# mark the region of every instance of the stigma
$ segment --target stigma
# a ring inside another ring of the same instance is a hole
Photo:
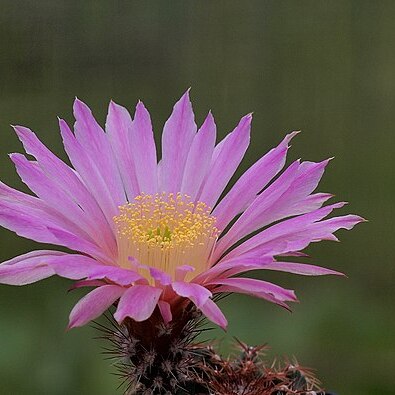
[[[175,280],[178,267],[187,265],[194,271],[187,274],[187,280],[205,271],[210,267],[212,252],[220,232],[215,226],[216,218],[210,214],[211,210],[205,203],[192,201],[189,195],[168,193],[162,193],[153,195],[143,194],[135,197],[134,201],[120,207],[118,216],[114,218],[117,230],[118,256],[120,266],[137,270],[144,275],[148,274],[144,267],[159,269]],[[132,267],[138,261],[138,267]],[[147,279],[152,282],[151,278]]]

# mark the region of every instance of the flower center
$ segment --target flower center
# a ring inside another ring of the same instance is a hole
[[[215,226],[216,218],[210,215],[210,209],[204,202],[192,202],[189,196],[178,193],[163,193],[152,195],[143,194],[136,197],[132,203],[121,206],[119,215],[114,218],[118,231],[119,266],[130,268],[133,264],[133,259],[137,260],[139,264],[162,270],[175,279],[177,266],[188,265],[196,270],[188,275],[192,277],[204,271],[209,267],[211,254],[219,233]],[[140,272],[147,271],[140,268]]]

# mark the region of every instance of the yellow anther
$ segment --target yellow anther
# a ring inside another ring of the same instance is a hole
[[[123,267],[131,267],[129,258],[134,257],[142,264],[157,268],[169,274],[174,278],[177,266],[188,265],[195,267],[195,271],[189,274],[190,278],[209,268],[211,254],[219,233],[215,225],[217,219],[209,214],[211,210],[204,202],[192,202],[190,196],[179,193],[164,193],[152,195],[142,194],[136,197],[133,202],[120,207],[119,215],[114,218],[118,231],[119,264]],[[146,275],[146,271],[140,273]]]

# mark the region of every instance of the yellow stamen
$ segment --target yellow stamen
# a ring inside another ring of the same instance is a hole
[[[193,202],[189,196],[181,194],[163,193],[161,194],[149,195],[143,194],[136,197],[133,202],[120,207],[120,214],[114,218],[118,231],[119,265],[128,268],[132,267],[131,259],[136,258],[139,263],[162,270],[175,279],[176,267],[183,265],[190,265],[196,269],[186,277],[192,277],[204,271],[209,267],[211,254],[219,233],[215,226],[216,218],[210,215],[211,210],[204,202]],[[146,271],[140,269],[141,274],[147,275]]]

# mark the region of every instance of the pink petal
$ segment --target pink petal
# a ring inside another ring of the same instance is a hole
[[[190,299],[199,309],[203,306],[212,295],[212,293],[206,288],[198,284],[177,281],[172,283],[172,287],[175,292],[180,296]]]
[[[18,200],[1,196],[0,199],[0,225],[14,232],[23,237],[40,242],[56,244],[57,240],[47,227],[49,225],[53,227],[59,226],[59,218],[50,214],[44,206],[36,203],[38,203],[38,199],[32,198],[30,207],[24,202],[22,203]],[[26,202],[28,199],[28,195],[26,195]]]
[[[287,252],[280,254],[277,255],[277,257],[295,257],[310,258],[310,255],[307,254],[303,252],[297,251],[287,251]]]
[[[220,309],[216,304],[215,302],[210,299],[208,299],[204,305],[200,307],[200,309],[205,316],[211,321],[216,324],[220,326],[221,328],[226,329],[228,323],[226,318]]]
[[[309,264],[286,262],[279,262],[275,261],[270,257],[256,257],[240,256],[240,257],[219,263],[209,270],[206,279],[202,282],[209,282],[211,279],[229,277],[253,270],[270,270],[286,272],[295,274],[311,276],[332,275],[343,275],[342,273],[329,269]]]
[[[215,204],[239,165],[246,151],[249,144],[252,115],[250,114],[242,118],[236,128],[217,146],[221,147],[214,152],[213,157],[207,177],[203,183],[202,190],[198,199],[213,208]]]
[[[4,262],[0,266],[0,283],[11,285],[24,285],[36,282],[49,277],[55,274],[52,268],[47,265],[48,260],[64,255],[64,253],[55,251],[42,250],[40,251],[36,251],[25,254]]]
[[[94,118],[91,111],[87,105],[80,100],[76,98],[73,108],[76,121],[74,127],[75,135],[77,140],[81,145],[88,156],[90,157],[110,191],[115,203],[118,205],[125,203],[125,196],[124,189],[116,160],[107,136],[104,131]]]
[[[162,290],[148,285],[134,285],[125,292],[119,302],[117,310],[113,317],[120,323],[127,317],[130,317],[136,321],[144,321],[151,316],[159,300]]]
[[[242,256],[244,257],[236,257],[232,259],[226,259],[216,264],[212,267],[206,271],[195,277],[192,281],[196,283],[202,284],[210,282],[212,279],[219,278],[230,277],[237,274],[251,270],[261,269],[266,264],[273,262],[273,258],[269,256],[260,257],[256,257],[252,258]]]
[[[86,287],[98,287],[106,285],[108,285],[107,283],[101,280],[79,280],[81,281],[77,281],[71,286],[70,286],[68,290],[71,291],[79,288]]]
[[[180,191],[185,165],[190,148],[197,129],[194,120],[194,116],[188,90],[176,104],[170,117],[164,127],[162,138],[162,157],[159,174],[160,180],[160,191],[176,193]]]
[[[175,277],[176,281],[184,281],[185,278],[187,274],[192,272],[195,271],[195,267],[188,265],[180,265],[182,266],[178,266],[176,269]]]
[[[110,264],[114,263],[112,259],[103,253],[103,252],[99,247],[92,243],[81,238],[70,232],[57,228],[47,227],[48,230],[55,238],[54,244],[63,245],[69,248],[78,252],[82,252],[87,254],[104,263]]]
[[[5,262],[0,265],[0,283],[16,285],[22,285],[34,282],[56,274],[63,277],[75,280],[85,279],[90,280],[101,280],[106,279],[120,285],[130,285],[135,282],[143,279],[139,274],[133,271],[124,269],[118,267],[105,265],[99,263],[93,259],[86,256],[74,254],[69,254],[61,252],[44,250],[42,251],[36,251],[25,254]]]
[[[134,271],[112,266],[107,266],[101,265],[101,267],[91,271],[87,278],[92,280],[97,279],[106,279],[115,283],[125,286],[130,285],[138,281],[145,281],[145,278],[140,275]]]
[[[316,222],[321,220],[328,215],[335,209],[343,207],[345,203],[341,202],[327,206],[309,213],[285,220],[266,229],[249,239],[231,251],[224,259],[228,259],[240,256],[247,253],[261,256],[264,255],[277,255],[285,252],[302,250],[315,238],[311,229],[311,225]]]
[[[65,121],[59,119],[59,123],[65,149],[69,157],[71,162],[98,203],[104,214],[109,224],[114,227],[113,221],[113,217],[118,214],[118,207],[126,202],[126,198],[121,199],[121,198],[112,192],[111,187],[103,177],[101,170],[97,166],[99,165],[98,158],[101,158],[99,154],[94,160],[91,155],[89,155],[74,136]]]
[[[86,256],[71,254],[66,254],[65,256],[59,257],[48,262],[48,264],[55,272],[59,276],[75,280],[85,279],[90,280],[99,280],[106,279],[123,286],[130,285],[135,282],[144,279],[139,274],[131,270],[124,269],[116,266],[103,265],[92,259]]]
[[[28,161],[26,157],[20,154],[11,154],[10,157],[16,167],[18,173],[22,180],[41,200],[46,202],[53,210],[57,212],[58,217],[62,219],[65,227],[80,237],[90,241],[92,240],[86,229],[86,221],[89,221],[89,218],[85,219],[85,212],[74,202],[67,196],[59,186],[51,181],[43,172],[37,162]]]
[[[76,327],[81,327],[90,321],[95,319],[101,315],[105,311],[125,292],[125,288],[115,285],[105,285],[95,289],[82,298],[74,307],[70,313],[68,329]]]
[[[321,196],[317,199],[312,199],[308,196],[317,186],[320,179],[329,160],[320,163],[304,162],[300,164],[295,162],[273,183],[259,195],[235,223],[224,237],[217,244],[216,258],[223,254],[228,248],[238,240],[246,236],[254,231],[271,223],[293,215],[302,214],[306,212],[312,211],[320,207],[326,198]]]
[[[157,167],[157,158],[156,149],[151,119],[149,114],[143,103],[139,101],[137,105],[131,128],[130,143],[131,150],[136,170],[140,191],[149,194],[153,194],[158,192]]]
[[[242,175],[228,193],[218,204],[212,213],[217,219],[216,226],[220,229],[224,229],[234,217],[248,207],[259,193],[284,166],[289,145],[289,141],[300,132],[294,132],[287,135],[279,145],[271,150]]]
[[[158,305],[160,311],[165,324],[168,324],[172,319],[172,314],[170,305],[168,302],[161,300],[159,300]]]
[[[136,173],[135,163],[133,162],[131,150],[131,131],[132,121],[129,112],[123,107],[111,101],[109,106],[108,115],[106,121],[106,131],[114,153],[128,200],[128,201],[132,201],[136,195],[140,195],[140,189],[137,178]]]
[[[238,288],[238,287],[231,286],[225,285],[227,286],[220,286],[214,289],[213,292],[216,293],[240,293],[245,294],[252,295],[261,299],[263,299],[280,306],[284,308],[289,311],[291,311],[290,307],[283,301],[275,297],[273,294],[265,292],[256,292],[252,293],[247,290]]]
[[[277,285],[265,281],[247,278],[227,278],[225,279],[214,279],[210,281],[207,285],[222,285],[221,292],[234,292],[245,293],[256,296],[260,297],[260,294],[270,294],[278,300],[283,302],[288,301],[296,301],[297,299],[294,293],[294,291],[285,289]]]
[[[344,276],[344,274],[340,272],[326,268],[318,266],[308,264],[285,262],[274,262],[270,264],[264,264],[261,269],[278,271],[285,272],[302,275],[311,276],[333,275],[337,275]]]
[[[351,230],[356,224],[367,221],[363,218],[356,215],[346,215],[344,216],[336,217],[315,223],[311,226],[312,240],[316,242],[323,240],[332,240],[333,233],[340,229]]]
[[[71,249],[84,252],[92,255],[104,262],[108,262],[110,258],[96,245],[75,235],[68,230],[69,224],[67,220],[57,212],[38,199],[20,192],[8,187],[4,184],[0,183],[0,225],[15,232],[19,235],[40,242],[65,246]]]
[[[149,269],[151,277],[161,284],[164,285],[170,285],[172,281],[171,276],[159,269],[153,267],[149,267]]]
[[[216,137],[216,127],[214,119],[210,111],[203,124],[194,138],[186,162],[181,188],[181,192],[190,196],[192,200],[195,200],[204,179],[206,177],[214,149]]]
[[[59,276],[70,279],[77,280],[86,278],[95,270],[101,269],[104,266],[93,259],[87,256],[75,254],[67,254],[65,253],[57,257],[46,261],[46,264]]]
[[[27,153],[35,157],[38,163],[45,174],[48,177],[62,189],[64,195],[75,202],[86,214],[83,222],[89,230],[90,236],[96,240],[103,248],[108,250],[110,254],[114,254],[116,248],[114,235],[99,206],[91,193],[82,182],[73,169],[67,165],[50,151],[37,137],[30,129],[20,126],[15,126],[14,128]],[[96,231],[100,228],[100,232]]]
[[[273,226],[256,235],[230,252],[224,259],[245,255],[252,256],[257,256],[268,255],[272,256],[277,255],[291,251],[298,251],[307,247],[311,242],[315,242],[323,240],[337,240],[333,233],[343,228],[349,230],[357,224],[365,220],[359,216],[351,215],[336,217],[321,221],[317,221],[330,213],[335,208],[341,207],[344,203],[340,203],[322,208],[311,213],[287,220]]]
[[[290,189],[283,198],[284,202],[288,200],[292,199],[296,202],[300,201],[300,205],[297,205],[290,210],[291,214],[286,215],[294,215],[308,212],[313,210],[308,206],[304,208],[304,204],[308,203],[312,203],[309,195],[317,188],[318,184],[321,179],[328,164],[334,158],[330,158],[318,163],[306,161],[301,163],[298,176]],[[322,200],[318,199],[318,207],[314,203],[313,205],[314,209],[319,208]],[[286,210],[289,210],[288,206]]]
[[[220,238],[216,245],[213,259],[215,260],[219,259],[221,255],[244,235],[247,235],[255,229],[259,229],[262,215],[266,213],[269,209],[286,191],[297,177],[300,165],[300,161],[295,161],[283,172],[277,180],[257,196],[253,202],[232,226],[228,232]]]
[[[212,294],[208,289],[198,284],[177,281],[172,284],[173,290],[180,296],[190,299],[201,311],[207,318],[216,324],[225,329],[227,325],[227,321],[220,309],[218,307],[210,298]]]

